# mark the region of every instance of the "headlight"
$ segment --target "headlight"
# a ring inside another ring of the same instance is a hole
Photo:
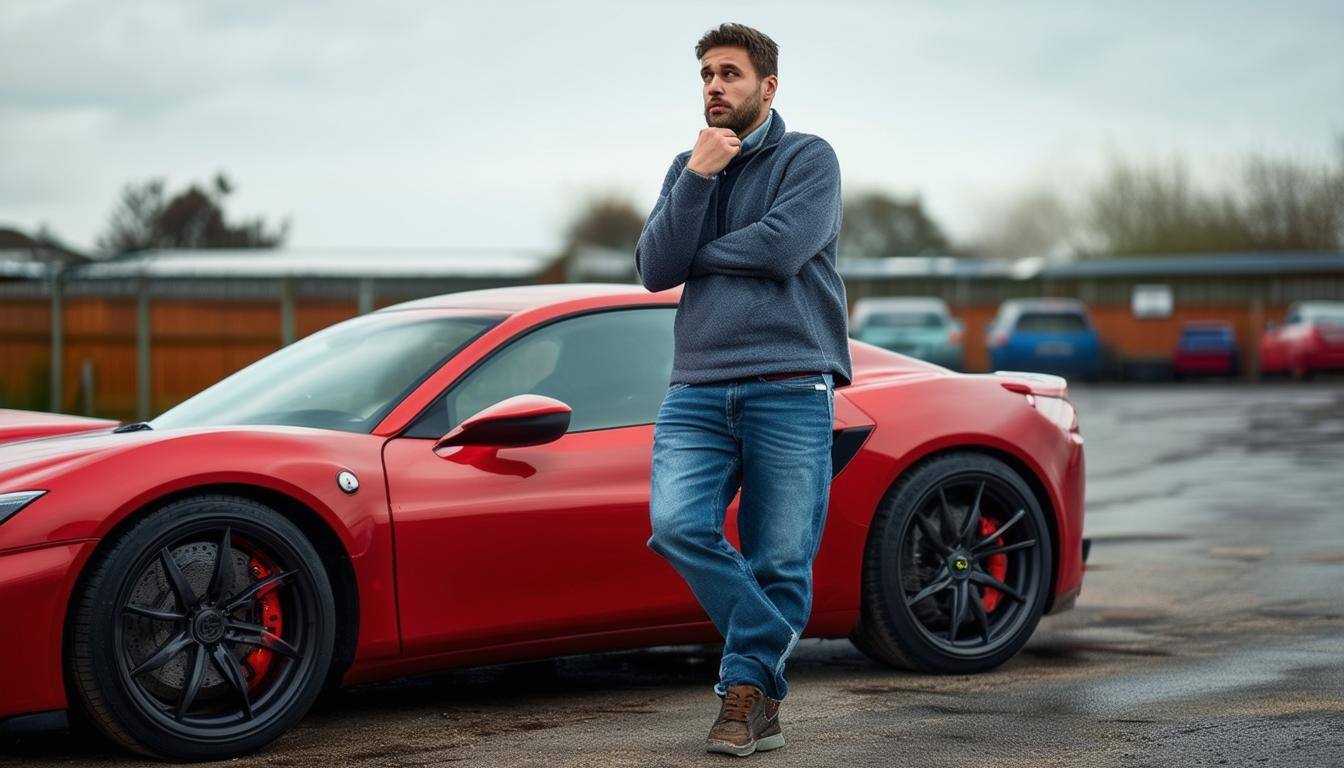
[[[2,524],[29,503],[47,492],[46,490],[32,490],[0,494],[0,524]]]

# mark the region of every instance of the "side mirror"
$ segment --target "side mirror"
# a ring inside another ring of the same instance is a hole
[[[462,422],[436,441],[433,450],[456,446],[469,446],[516,447],[543,444],[557,439],[568,431],[572,410],[567,404],[554,398],[533,394],[521,394],[503,400],[480,411]]]

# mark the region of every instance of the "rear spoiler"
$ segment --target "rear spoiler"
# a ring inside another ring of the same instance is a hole
[[[1063,377],[1051,374],[1034,372],[996,370],[993,374],[1005,378],[1000,383],[1006,389],[1010,391],[1038,396],[1054,397],[1067,399],[1068,395],[1067,381]]]

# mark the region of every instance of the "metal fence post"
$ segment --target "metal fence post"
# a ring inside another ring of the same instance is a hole
[[[82,407],[82,414],[89,416],[95,415],[95,372],[94,363],[91,358],[85,357],[81,360],[80,373],[80,388],[83,402]]]
[[[281,318],[282,346],[286,346],[293,342],[295,337],[295,297],[294,280],[292,276],[281,277]]]
[[[357,292],[357,313],[361,315],[372,311],[374,302],[374,286],[372,277],[359,278]]]
[[[1258,290],[1251,303],[1250,316],[1250,336],[1246,355],[1242,358],[1245,369],[1242,373],[1242,378],[1254,382],[1261,381],[1259,352],[1260,340],[1264,330],[1265,320],[1264,300]]]
[[[137,418],[141,421],[149,420],[151,413],[151,336],[149,290],[147,279],[142,275],[137,278]]]
[[[63,397],[62,385],[63,381],[63,290],[62,286],[64,264],[57,262],[50,267],[51,311],[50,374],[50,394],[51,398],[50,407],[51,412],[61,412]]]

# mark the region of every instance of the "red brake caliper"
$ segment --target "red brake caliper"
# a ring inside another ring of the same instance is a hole
[[[275,592],[277,586],[273,586],[258,594],[257,600],[260,610],[260,622],[268,631],[280,637],[283,629],[283,617],[279,599]],[[265,676],[273,657],[273,652],[263,648],[254,648],[244,659],[245,667],[253,670],[248,684],[250,688],[255,688]],[[254,556],[249,561],[249,571],[259,581],[271,576],[272,570]]]
[[[1003,582],[1007,568],[1007,558],[1006,554],[999,553],[986,558],[984,565],[986,571],[995,579]],[[991,587],[983,587],[982,600],[986,612],[992,612],[1003,597],[1000,591]],[[999,523],[991,518],[981,517],[979,524],[979,536],[984,537],[990,535],[997,529]],[[1002,545],[1004,540],[1000,536],[993,544]]]

